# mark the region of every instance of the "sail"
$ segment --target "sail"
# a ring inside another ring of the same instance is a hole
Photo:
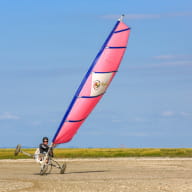
[[[130,32],[130,28],[126,24],[122,22],[122,19],[119,19],[116,23],[114,27],[106,40],[86,74],[82,81],[73,98],[68,108],[52,141],[54,145],[55,144],[65,143],[70,141],[96,105],[103,96],[115,75],[118,69],[123,56],[127,46],[128,39]]]

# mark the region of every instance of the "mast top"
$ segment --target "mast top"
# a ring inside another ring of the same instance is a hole
[[[123,13],[120,18],[117,20],[122,21],[125,15]]]

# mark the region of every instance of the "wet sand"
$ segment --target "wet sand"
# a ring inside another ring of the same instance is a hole
[[[100,159],[66,159],[67,165],[66,174],[60,174],[58,169],[53,168],[52,173],[44,176],[39,175],[39,165],[32,160],[0,160],[0,192],[6,192],[10,191],[17,192],[61,192],[65,191],[74,192],[117,192],[188,192],[192,192],[192,158],[104,158]]]

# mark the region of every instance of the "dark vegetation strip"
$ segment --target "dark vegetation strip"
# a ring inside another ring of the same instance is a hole
[[[192,149],[190,148],[87,148],[89,149],[83,148],[57,148],[55,149],[54,150],[55,158],[91,158],[112,157],[192,157]],[[20,153],[18,156],[14,156],[14,149],[0,149],[0,159],[26,159],[31,158]],[[34,154],[34,153],[36,149],[23,149],[23,151],[25,151],[29,153]]]

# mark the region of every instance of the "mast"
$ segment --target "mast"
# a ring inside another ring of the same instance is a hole
[[[123,13],[120,18],[118,19],[121,23],[122,22],[125,15]]]

